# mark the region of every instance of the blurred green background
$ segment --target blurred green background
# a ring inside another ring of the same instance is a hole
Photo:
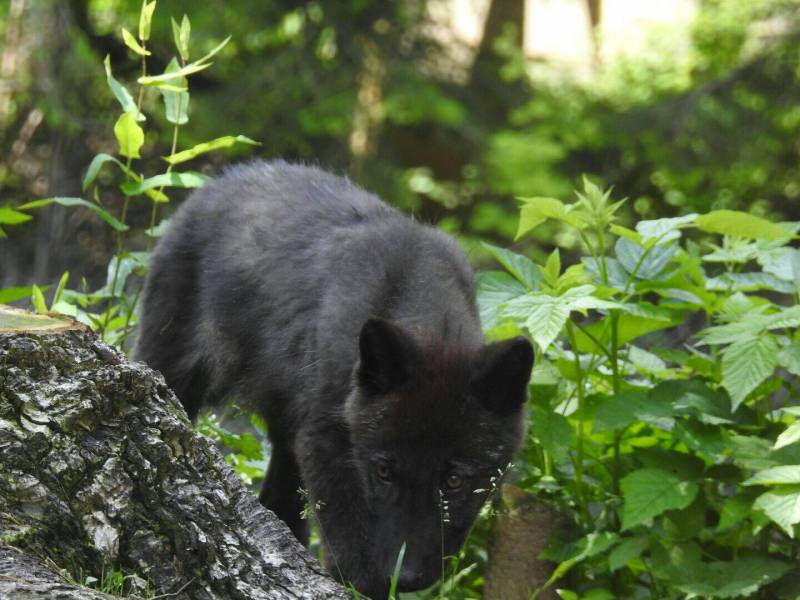
[[[362,0],[311,1],[269,0],[160,0],[150,43],[149,71],[160,72],[173,56],[169,17],[191,16],[193,45],[199,55],[230,34],[234,37],[210,69],[192,77],[191,123],[181,133],[181,148],[225,134],[242,134],[262,142],[261,148],[247,146],[198,158],[190,167],[214,175],[230,162],[255,156],[305,161],[342,173],[417,217],[465,236],[509,244],[518,222],[515,196],[554,196],[567,199],[583,174],[629,198],[625,208],[631,221],[732,207],[779,220],[800,220],[798,157],[800,149],[800,4],[795,0]],[[0,5],[0,206],[12,206],[38,197],[80,195],[80,181],[94,153],[117,150],[112,128],[119,109],[106,84],[102,61],[109,54],[117,78],[132,85],[140,65],[119,36],[120,27],[135,28],[141,3],[137,0],[9,0]],[[89,212],[53,208],[8,231],[9,238],[0,240],[0,287],[54,281],[65,269],[99,282],[114,248],[110,231]],[[155,157],[168,153],[172,126],[164,122],[150,128],[143,155]],[[114,213],[122,201],[114,186],[106,186],[99,200]],[[547,251],[555,234],[543,228],[540,243],[528,248],[534,254]],[[132,206],[132,225],[145,225],[149,208]],[[163,165],[139,165],[142,172],[159,172]]]

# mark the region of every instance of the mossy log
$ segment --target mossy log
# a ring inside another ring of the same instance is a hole
[[[182,407],[159,374],[139,363],[133,363],[77,323],[25,313],[0,306],[0,599],[51,598],[105,598],[110,597],[63,579],[58,570],[98,577],[109,566],[135,573],[150,584],[153,593],[177,599],[288,599],[347,598],[347,594],[296,541],[284,524],[268,511],[242,485],[212,442],[193,431]]]

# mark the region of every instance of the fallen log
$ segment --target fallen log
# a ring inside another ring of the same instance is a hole
[[[63,572],[91,574],[96,577],[109,567],[130,572],[148,583],[151,593],[177,599],[290,599],[345,598],[349,596],[298,543],[285,525],[266,509],[242,485],[212,442],[194,431],[182,407],[161,376],[143,364],[129,362],[123,354],[101,342],[83,326],[72,321],[31,314],[0,306],[0,598],[105,598],[110,597],[63,578]]]

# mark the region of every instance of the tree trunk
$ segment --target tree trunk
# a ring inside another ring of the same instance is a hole
[[[565,524],[565,518],[533,496],[512,485],[506,484],[501,487],[501,509],[494,521],[492,529],[492,542],[489,552],[489,564],[484,587],[484,599],[489,600],[528,600],[538,590],[544,586],[553,573],[555,565],[539,558],[540,552],[546,548],[552,539]],[[542,589],[536,598],[540,600],[556,600],[560,597],[552,588]]]
[[[296,541],[286,526],[244,489],[213,443],[193,430],[182,407],[161,376],[140,363],[133,363],[80,325],[29,314],[0,306],[0,598],[105,598],[103,594],[65,582],[54,572],[58,569],[100,577],[108,567],[136,573],[156,593],[179,599],[240,599],[347,598],[347,594]]]

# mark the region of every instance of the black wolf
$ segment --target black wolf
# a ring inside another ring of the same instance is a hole
[[[307,543],[307,527],[301,516],[306,500],[318,516],[329,570],[372,598],[385,598],[401,545],[407,546],[398,588],[407,591],[429,586],[440,576],[443,556],[458,552],[495,477],[510,461],[523,435],[523,407],[533,360],[532,346],[523,338],[485,345],[476,308],[472,271],[455,241],[437,230],[414,222],[343,178],[306,166],[260,162],[230,169],[224,176],[194,193],[177,212],[168,231],[153,254],[135,356],[161,371],[193,419],[201,406],[231,395],[248,403],[266,418],[273,450],[260,500],[286,522],[298,539]],[[297,491],[306,488],[307,500]]]

